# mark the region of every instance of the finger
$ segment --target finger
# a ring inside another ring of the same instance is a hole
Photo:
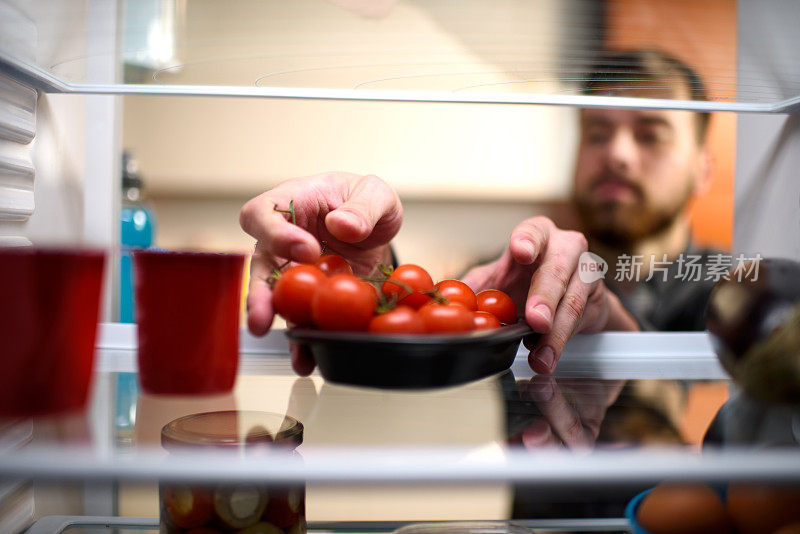
[[[250,275],[248,291],[246,302],[248,330],[254,335],[262,336],[269,330],[274,318],[274,310],[272,306],[272,290],[268,282],[272,267],[270,260],[257,245],[256,249],[250,261]]]
[[[602,281],[598,281],[590,285],[590,290],[584,312],[578,325],[575,330],[575,333],[579,332],[592,333],[600,332],[607,326],[610,312],[607,300],[608,291]]]
[[[549,376],[537,376],[532,379],[529,386],[530,395],[552,427],[554,433],[570,448],[581,448],[591,446],[592,442],[576,409],[566,400],[554,378]]]
[[[610,393],[609,388],[604,381],[580,379],[559,379],[559,386],[562,391],[569,391],[572,402],[578,409],[583,426],[586,433],[593,442],[597,438],[609,404],[608,399]]]
[[[529,358],[529,362],[533,370],[540,374],[551,374],[554,370],[567,341],[578,329],[584,316],[589,296],[597,282],[586,284],[576,275],[574,274],[567,287],[566,293],[557,308],[551,329],[541,337]]]
[[[522,265],[531,265],[547,248],[551,232],[556,229],[551,220],[545,217],[535,217],[525,221],[517,226],[512,232],[510,239],[509,246],[513,259],[518,263]]]
[[[299,376],[304,377],[310,375],[313,371],[315,367],[315,363],[309,348],[305,345],[294,343],[290,343],[290,349],[291,361],[293,369]]]
[[[349,187],[342,204],[328,214],[325,219],[326,228],[336,238],[349,243],[361,242],[371,236],[379,222],[384,223],[384,235],[374,236],[383,243],[387,243],[399,230],[402,219],[402,206],[395,192],[384,182],[375,176],[367,175],[356,181]]]
[[[554,317],[558,308],[566,293],[571,280],[578,267],[580,254],[587,250],[587,242],[582,233],[567,231],[555,231],[550,234],[546,247],[538,261],[539,265],[533,275],[528,294],[525,311],[526,320],[533,330],[540,333],[548,333],[554,325]]]
[[[583,411],[581,416],[584,426],[595,441],[600,432],[601,427],[606,415],[607,410],[616,400],[623,387],[626,382],[625,380],[604,380],[600,381],[589,381],[595,386],[591,388],[595,394],[589,401],[593,408],[588,410]],[[585,383],[581,385],[584,389],[587,384]]]
[[[286,214],[276,211],[275,208],[288,209],[291,198],[283,198],[280,192],[270,191],[252,199],[245,204],[240,212],[240,224],[243,230],[256,239],[262,249],[276,256],[281,256],[302,263],[311,263],[317,259],[321,251],[320,245],[311,233],[287,220]]]
[[[551,426],[545,419],[538,418],[533,421],[526,428],[522,430],[521,437],[522,444],[529,449],[541,448],[556,445],[560,445],[561,441],[553,433]]]
[[[461,277],[461,281],[470,287],[476,293],[484,289],[491,288],[496,285],[491,283],[492,279],[492,275],[496,272],[498,261],[495,261],[488,264],[471,268],[465,275]]]

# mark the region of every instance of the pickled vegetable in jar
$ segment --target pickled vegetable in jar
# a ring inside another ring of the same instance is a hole
[[[236,532],[244,534],[304,534],[306,529],[305,514],[305,485],[281,485],[247,482],[203,483],[169,483],[159,484],[160,510],[160,532],[165,533]],[[278,450],[286,453],[287,459],[299,456],[295,449],[303,442],[303,424],[293,418],[275,413],[233,410],[194,414],[179,418],[165,425],[161,432],[161,444],[169,452],[207,448],[242,452],[247,455]]]

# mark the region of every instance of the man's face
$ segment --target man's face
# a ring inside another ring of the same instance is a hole
[[[586,109],[580,112],[580,139],[574,178],[574,199],[588,235],[610,246],[627,247],[668,227],[684,210],[705,170],[705,153],[698,143],[695,116],[691,111],[658,111]]]

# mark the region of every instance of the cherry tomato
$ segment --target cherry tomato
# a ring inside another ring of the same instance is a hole
[[[449,279],[438,282],[435,287],[443,297],[447,298],[450,302],[454,302],[462,304],[468,309],[472,311],[477,310],[477,302],[475,294],[469,286],[458,280]]]
[[[376,302],[380,301],[379,300],[379,291],[375,284],[370,282],[364,282],[370,287],[372,295]]]
[[[211,494],[206,489],[184,485],[170,485],[163,488],[163,503],[170,520],[179,528],[190,529],[201,526],[212,519],[214,510]]]
[[[313,295],[326,279],[325,274],[315,266],[309,265],[296,265],[283,272],[273,287],[273,306],[276,312],[289,322],[302,326],[310,325],[312,321],[311,312],[311,303]]]
[[[517,312],[515,304],[509,296],[500,290],[490,289],[479,292],[476,296],[478,310],[488,312],[495,316],[501,323],[508,324],[514,324],[517,320]]]
[[[493,314],[483,311],[473,311],[473,322],[475,330],[487,330],[501,327],[500,321]]]
[[[473,329],[473,321],[472,312],[460,304],[455,303],[443,304],[435,302],[430,302],[419,309],[418,315],[423,319],[426,333],[444,333],[465,332]]]
[[[362,331],[366,330],[373,315],[376,305],[375,294],[368,283],[363,281],[352,275],[338,274],[330,277],[321,285],[313,297],[311,305],[311,312],[313,323],[323,330],[346,331]]]
[[[334,274],[353,274],[353,270],[347,261],[341,256],[334,254],[326,254],[321,256],[314,264],[317,267],[328,276],[332,276]]]
[[[382,293],[388,297],[396,296],[399,297],[398,303],[406,305],[418,309],[431,300],[431,297],[422,293],[433,289],[433,282],[431,276],[422,267],[412,264],[405,264],[396,268],[382,286]],[[390,282],[392,281],[401,282],[411,290],[410,294],[403,286]]]
[[[425,332],[424,322],[415,309],[404,305],[400,305],[390,311],[379,314],[372,318],[368,328],[369,332],[380,333],[397,333],[420,334]]]

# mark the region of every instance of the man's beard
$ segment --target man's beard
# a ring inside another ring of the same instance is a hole
[[[685,209],[691,198],[693,188],[691,180],[687,181],[687,186],[675,203],[657,207],[651,206],[641,187],[634,183],[624,181],[632,190],[636,200],[632,203],[623,203],[616,201],[597,201],[592,199],[594,188],[606,179],[600,179],[595,181],[589,189],[589,194],[582,196],[575,193],[573,198],[585,232],[589,238],[611,248],[629,250],[644,239],[657,235],[666,230]]]

